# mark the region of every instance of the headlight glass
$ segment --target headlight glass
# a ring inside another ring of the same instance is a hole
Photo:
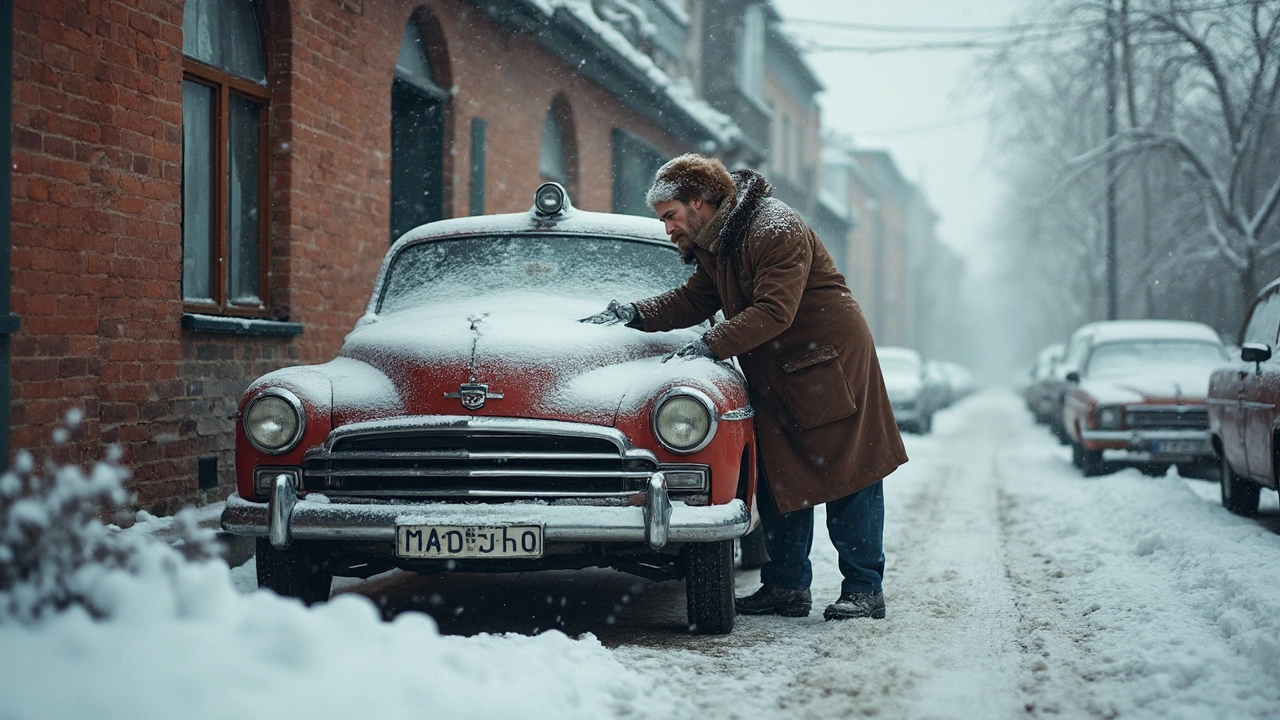
[[[654,416],[655,431],[664,445],[673,452],[684,453],[694,452],[705,446],[713,429],[713,417],[707,405],[694,396],[686,394],[674,394],[661,402]]]
[[[269,394],[261,396],[254,400],[245,413],[244,420],[245,431],[250,440],[260,449],[269,453],[279,453],[287,451],[300,439],[302,432],[302,420],[299,407],[281,395]]]
[[[1115,429],[1120,427],[1122,415],[1120,408],[1116,407],[1102,407],[1096,411],[1096,419],[1098,427],[1104,429]]]

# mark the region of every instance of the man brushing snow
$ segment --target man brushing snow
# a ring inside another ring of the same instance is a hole
[[[837,551],[843,579],[840,597],[823,613],[827,620],[886,616],[882,592],[884,507],[881,479],[907,461],[867,324],[826,249],[793,209],[773,197],[765,177],[749,169],[730,173],[720,161],[688,153],[663,165],[646,197],[686,261],[698,265],[685,286],[630,305],[611,304],[607,310],[583,321],[626,324],[652,333],[697,325],[722,309],[727,320],[674,353],[674,357],[722,359],[737,356],[750,388],[761,467],[758,502],[770,560],[761,568],[762,589],[734,603],[740,613],[806,617],[811,609],[813,506],[826,503],[828,533]]]

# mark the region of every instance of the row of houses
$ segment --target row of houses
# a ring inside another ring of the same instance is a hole
[[[835,256],[881,343],[926,345],[942,309],[958,306],[943,293],[960,270],[937,242],[929,203],[887,155],[825,133],[816,98],[824,90],[766,0],[0,0],[0,43],[13,70],[0,87],[12,132],[2,145],[9,217],[0,217],[0,358],[7,366],[8,413],[0,437],[10,445],[78,464],[93,460],[108,443],[122,447],[139,507],[162,513],[225,498],[232,488],[233,415],[238,395],[253,377],[287,364],[323,362],[332,356],[364,308],[372,279],[390,241],[410,227],[439,218],[526,210],[534,187],[546,179],[562,182],[582,209],[648,215],[643,196],[658,166],[677,153],[698,151],[765,172],[778,196],[800,210]],[[51,432],[72,408],[82,412],[75,443],[56,445]]]

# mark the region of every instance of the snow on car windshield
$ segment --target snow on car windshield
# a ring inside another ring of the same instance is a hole
[[[383,288],[378,313],[389,313],[420,306],[514,291],[530,291],[599,301],[602,306],[612,298],[640,298],[659,294],[683,284],[693,268],[681,262],[674,247],[607,237],[559,236],[509,236],[471,237],[424,242],[407,247],[392,260]]]
[[[1105,343],[1094,348],[1089,358],[1086,370],[1088,375],[1093,376],[1117,373],[1129,373],[1156,365],[1192,365],[1215,366],[1228,360],[1223,347],[1212,343],[1188,341],[1151,340]]]

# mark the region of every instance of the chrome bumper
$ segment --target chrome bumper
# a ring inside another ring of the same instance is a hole
[[[1208,431],[1203,430],[1082,430],[1081,435],[1084,441],[1102,442],[1124,444],[1126,449],[1138,452],[1147,452],[1156,455],[1185,456],[1189,453],[1169,453],[1160,451],[1160,445],[1166,442],[1195,442],[1200,444],[1201,451],[1193,454],[1212,454],[1212,447]]]
[[[549,505],[526,503],[463,504],[451,503],[359,504],[336,501],[319,502],[299,497],[289,475],[277,476],[268,503],[249,501],[234,493],[227,501],[221,520],[222,529],[236,535],[267,537],[275,548],[285,549],[294,539],[342,541],[383,541],[395,544],[399,525],[505,526],[514,525],[542,525],[546,541],[607,542],[645,542],[656,551],[670,542],[708,542],[738,538],[746,533],[752,517],[744,501],[735,499],[725,505],[692,506],[670,501],[662,472],[651,476],[643,506],[609,507]]]

